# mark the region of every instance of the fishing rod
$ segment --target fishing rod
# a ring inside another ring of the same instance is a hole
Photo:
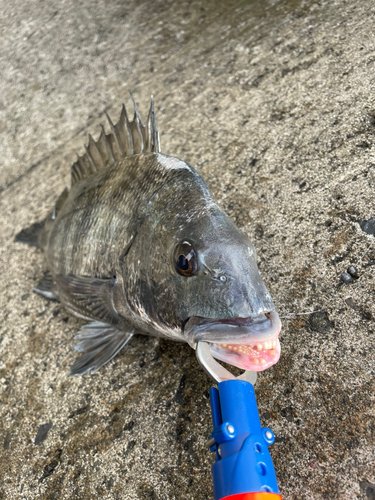
[[[237,378],[216,361],[211,354],[209,342],[198,342],[196,350],[197,359],[206,372],[219,386],[210,388],[210,400],[213,428],[210,439],[207,444],[211,452],[216,453],[216,460],[212,467],[214,494],[214,500],[282,500],[279,491],[274,467],[268,448],[275,440],[273,432],[268,428],[261,427],[254,389],[257,373],[246,371]]]

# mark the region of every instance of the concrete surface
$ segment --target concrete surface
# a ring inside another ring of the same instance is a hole
[[[220,204],[256,244],[261,271],[281,314],[313,312],[284,320],[281,362],[258,377],[256,388],[262,423],[273,429],[278,440],[271,450],[284,500],[315,499],[375,499],[374,315],[374,245],[358,265],[359,279],[345,286],[339,279],[350,263],[355,265],[374,237],[361,229],[360,223],[374,217],[375,159],[375,5],[370,0],[249,2],[148,1],[106,2],[99,0],[50,2],[17,0],[1,3],[0,62],[1,197],[0,312],[1,322],[0,499],[212,499],[210,465],[213,461],[204,444],[211,428],[207,391],[212,384],[198,366],[191,347],[145,337],[134,337],[124,351],[93,377],[69,378],[68,370],[76,356],[70,349],[81,322],[71,317],[55,302],[48,302],[31,292],[44,271],[44,256],[37,250],[14,243],[14,234],[46,214],[68,181],[75,150],[81,153],[86,132],[97,134],[106,108],[116,120],[123,100],[130,105],[128,90],[134,91],[144,116],[152,93],[155,98],[163,151],[188,161],[200,171]]]

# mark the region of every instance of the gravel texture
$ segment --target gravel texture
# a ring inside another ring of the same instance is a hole
[[[375,139],[375,7],[371,0],[273,1],[258,2],[212,1],[68,1],[17,0],[2,3],[0,18],[0,129],[1,133],[0,216],[1,224],[0,355],[1,404],[0,409],[0,498],[15,500],[53,499],[200,500],[212,498],[210,467],[213,459],[204,445],[211,431],[208,395],[211,382],[200,369],[190,346],[139,336],[133,338],[123,352],[95,375],[71,378],[67,373],[76,356],[71,350],[73,337],[82,323],[68,315],[58,302],[49,302],[31,292],[46,270],[42,252],[13,242],[16,232],[45,216],[68,181],[75,151],[82,153],[86,132],[98,136],[105,109],[117,120],[123,100],[130,107],[129,89],[135,93],[143,117],[148,109],[150,93],[154,95],[163,152],[184,159],[199,170],[222,207],[255,242],[261,273],[284,319],[281,362],[259,376],[256,389],[262,423],[273,430],[278,438],[271,451],[284,500],[375,499],[375,369],[374,246],[360,259],[374,239]],[[359,277],[344,283],[339,276],[355,265]]]

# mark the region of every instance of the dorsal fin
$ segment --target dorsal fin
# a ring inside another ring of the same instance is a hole
[[[105,113],[110,127],[110,133],[106,134],[103,125],[99,140],[95,141],[90,134],[89,139],[88,146],[85,146],[86,152],[84,155],[78,157],[76,162],[72,165],[71,172],[71,179],[72,185],[81,180],[86,178],[95,172],[110,165],[123,158],[136,154],[148,152],[153,152],[160,153],[160,140],[154,110],[154,103],[151,96],[151,103],[146,125],[142,123],[136,103],[132,94],[131,95],[134,106],[134,117],[132,121],[129,121],[125,106],[123,105],[119,121],[114,125],[107,113]]]

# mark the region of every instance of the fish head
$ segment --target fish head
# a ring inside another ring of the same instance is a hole
[[[254,245],[214,203],[201,205],[198,194],[185,193],[181,191],[178,197],[179,207],[160,219],[153,237],[153,247],[149,268],[152,291],[159,315],[165,323],[178,323],[185,341],[195,348],[199,341],[209,342],[213,356],[227,363],[247,370],[261,371],[275,364],[280,356],[280,345],[278,340],[281,324],[272,299],[259,273]],[[183,201],[186,196],[190,197],[187,203]]]

